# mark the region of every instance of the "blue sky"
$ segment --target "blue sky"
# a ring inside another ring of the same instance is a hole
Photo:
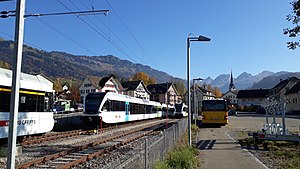
[[[33,18],[27,18],[25,22],[25,43],[46,51],[62,51],[77,55],[88,55],[95,56],[112,54],[120,58],[147,65],[176,77],[186,78],[186,39],[189,33],[211,37],[212,42],[191,42],[191,78],[201,77],[205,78],[209,76],[214,78],[220,74],[228,73],[232,70],[235,77],[244,72],[250,73],[254,75],[264,70],[275,71],[299,71],[300,56],[299,50],[289,50],[286,46],[286,42],[291,40],[283,34],[283,29],[293,25],[284,19],[291,11],[290,1],[254,0],[250,1],[234,0],[223,1],[195,0],[184,1],[180,0],[154,0],[148,1],[141,0],[26,0],[26,14],[37,13],[69,12],[69,8],[73,11],[81,11],[95,9],[110,9],[108,16],[100,15],[90,15],[80,16],[81,20],[76,15],[52,16]],[[14,31],[14,18],[0,19],[0,37],[7,39],[13,39]],[[15,9],[15,0],[0,3],[0,11]]]

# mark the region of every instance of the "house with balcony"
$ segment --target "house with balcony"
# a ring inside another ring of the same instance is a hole
[[[283,95],[285,95],[286,107],[286,112],[289,113],[293,114],[295,113],[299,114],[300,112],[300,82],[299,82],[295,85],[289,90]]]
[[[280,99],[284,99],[285,95],[286,92],[288,91],[300,81],[297,77],[290,77],[292,78],[288,78],[284,80],[282,80],[276,85],[272,88],[271,87],[270,92],[268,96],[271,97],[275,97],[277,99],[282,98]]]
[[[175,105],[175,103],[178,103],[178,93],[173,83],[162,83],[160,84],[152,84],[147,86],[147,90],[151,93],[150,100],[155,101],[162,103],[166,103],[165,104],[169,103],[171,105]]]
[[[216,99],[216,97],[212,92],[212,91],[207,88],[206,85],[200,86],[199,84],[195,84],[195,100],[202,102],[200,101],[205,100],[211,100]],[[192,86],[190,92],[191,90],[191,98],[192,96],[193,98],[194,90],[194,86]],[[194,98],[190,99],[192,100]]]
[[[81,100],[82,102],[88,93],[103,92],[112,92],[116,93],[123,94],[123,88],[121,84],[116,80],[112,77],[101,77],[91,76],[87,76],[83,81],[80,86],[79,89]]]
[[[144,83],[144,82],[140,80],[141,81],[134,81],[122,82],[121,84],[124,90],[124,94],[128,95],[132,97],[135,97],[147,100],[150,100],[150,94],[151,94],[147,89],[147,88]]]
[[[207,88],[206,85],[200,86],[200,85],[195,83],[195,93],[194,91],[194,86],[191,87],[191,95],[190,93],[191,99],[191,103],[192,107],[191,108],[193,112],[194,106],[197,110],[201,109],[202,101],[205,100],[212,100],[216,99],[216,97],[212,92],[212,91]],[[187,101],[187,96],[186,99]],[[195,102],[194,101],[195,98]],[[195,94],[195,97],[194,95]],[[194,105],[195,104],[195,107]]]

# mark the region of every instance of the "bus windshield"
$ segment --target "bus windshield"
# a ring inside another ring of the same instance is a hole
[[[203,111],[226,111],[226,104],[224,100],[204,100],[202,103],[202,107]]]
[[[99,107],[106,93],[91,93],[86,96],[85,105],[85,112],[88,113],[98,113]]]

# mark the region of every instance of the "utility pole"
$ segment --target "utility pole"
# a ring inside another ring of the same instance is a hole
[[[12,16],[16,16],[15,27],[14,47],[15,57],[13,60],[12,78],[11,89],[10,109],[9,126],[8,140],[7,155],[7,163],[6,168],[11,169],[15,168],[16,143],[17,133],[17,128],[18,112],[19,102],[20,80],[21,73],[22,57],[23,46],[24,28],[24,17],[34,17],[47,16],[56,15],[77,14],[100,13],[107,14],[109,10],[96,10],[90,11],[68,12],[55,13],[45,14],[35,14],[25,15],[25,0],[17,0],[16,9],[15,11],[1,11],[0,18],[7,18]],[[0,1],[8,1],[6,0],[0,0]],[[14,13],[16,14],[9,14]]]
[[[13,60],[12,82],[12,88],[11,97],[10,104],[11,102],[10,109],[9,129],[8,140],[8,144],[7,165],[7,169],[11,169],[15,168],[15,157],[16,147],[17,127],[18,113],[19,99],[20,79],[21,71],[22,55],[23,45],[24,23],[25,4],[25,0],[17,0],[16,11],[15,32],[15,41],[14,45],[15,57]]]

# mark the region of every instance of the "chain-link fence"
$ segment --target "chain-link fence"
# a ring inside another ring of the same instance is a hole
[[[148,169],[153,168],[156,162],[164,160],[166,153],[172,149],[175,145],[178,140],[187,132],[188,122],[187,118],[184,118],[159,134],[157,135],[149,136],[141,142],[131,151],[121,159],[116,160],[113,164],[109,164],[106,168],[129,169],[138,169],[143,168]]]

